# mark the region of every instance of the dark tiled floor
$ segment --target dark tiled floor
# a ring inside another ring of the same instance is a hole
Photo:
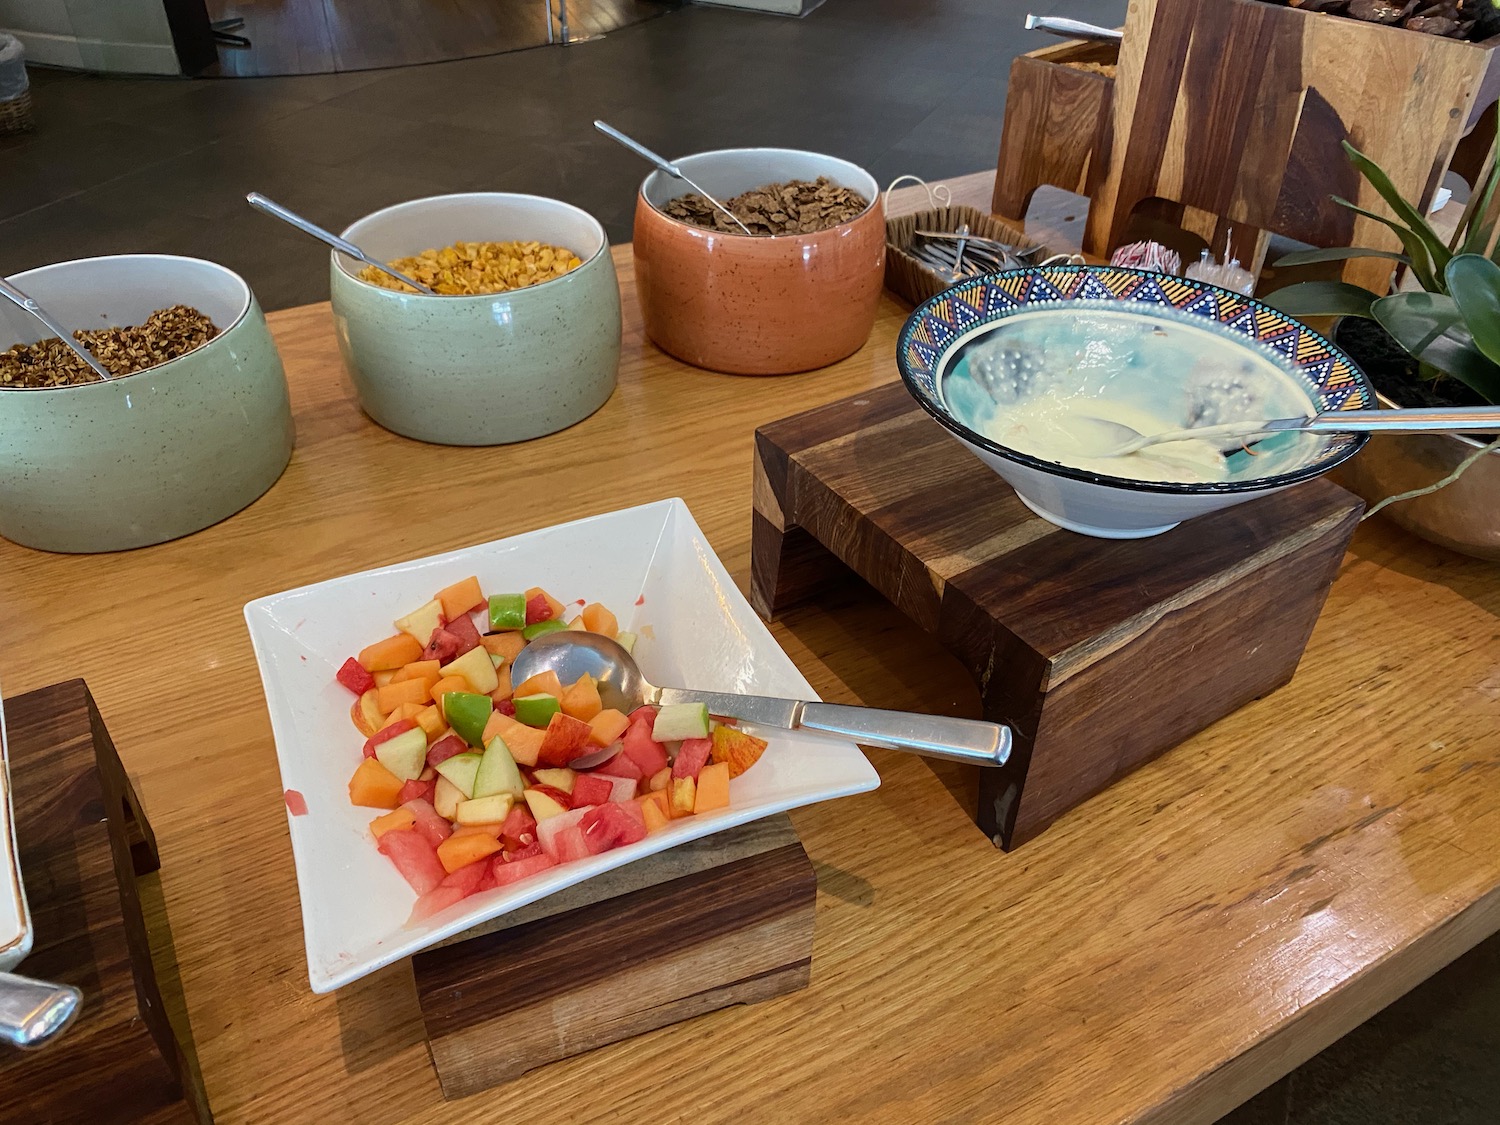
[[[219,260],[246,275],[268,309],[326,299],[326,254],[243,205],[243,192],[258,189],[334,229],[388,202],[444,191],[510,188],[561,197],[595,212],[616,240],[628,240],[630,211],[643,166],[589,128],[601,116],[671,155],[718,146],[776,144],[827,150],[864,164],[883,182],[908,171],[933,179],[988,167],[995,160],[1009,59],[1044,40],[1018,29],[1026,10],[1118,23],[1125,0],[830,0],[804,21],[692,7],[573,49],[552,48],[406,70],[291,78],[187,81],[107,79],[34,71],[40,130],[30,137],[0,140],[0,275],[71,257],[128,250],[183,252]],[[1500,938],[1491,940],[1224,1120],[1225,1125],[1493,1125],[1500,1120]]]

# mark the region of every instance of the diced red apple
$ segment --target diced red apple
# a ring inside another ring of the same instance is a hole
[[[455,817],[458,804],[467,799],[464,793],[453,783],[446,778],[440,776],[437,780],[435,785],[433,803],[438,814],[450,821]]]
[[[428,749],[425,732],[413,722],[407,720],[411,725],[400,734],[380,742],[375,749],[375,758],[394,775],[404,781],[415,780],[425,768]]]
[[[523,795],[529,810],[535,818],[539,827],[550,819],[554,819],[568,812],[570,807],[569,795],[545,786],[527,788]]]
[[[396,628],[417,640],[419,644],[426,645],[432,636],[433,632],[444,625],[441,603],[437,599],[433,599],[416,610],[394,622]]]
[[[368,738],[363,749],[363,757],[372,758],[378,757],[376,751],[381,744],[419,726],[414,719],[403,719],[377,730],[375,734]]]
[[[535,769],[532,775],[538,783],[556,788],[571,795],[577,775],[574,770],[564,767]]]
[[[588,742],[592,729],[588,723],[561,712],[553,715],[546,729],[538,755],[537,764],[543,766],[566,766],[572,761],[593,751]]]
[[[466,742],[455,734],[450,733],[435,742],[428,748],[426,759],[428,766],[435,767],[448,759],[460,754],[469,752],[470,748]]]
[[[441,667],[442,677],[461,676],[472,686],[475,693],[486,695],[495,690],[498,684],[498,678],[488,653],[477,645],[477,638],[476,645]]]
[[[503,793],[479,797],[460,803],[456,811],[456,822],[461,825],[503,824],[514,802],[514,796],[508,793]]]

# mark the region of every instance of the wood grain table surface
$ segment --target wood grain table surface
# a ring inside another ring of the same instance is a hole
[[[1125,778],[1013,853],[997,852],[970,821],[972,771],[874,751],[881,789],[792,814],[819,877],[812,986],[760,1006],[733,1008],[542,1069],[499,1089],[445,1106],[427,1058],[408,965],[396,965],[328,996],[313,996],[307,982],[296,885],[271,732],[241,608],[264,594],[657,498],[683,496],[741,588],[748,584],[753,430],[757,425],[895,378],[894,339],[907,310],[887,296],[869,344],[853,358],[824,371],[774,380],[704,374],[664,357],[643,340],[627,246],[616,251],[626,311],[620,389],[598,414],[561,435],[489,450],[426,446],[382,431],[359,412],[341,367],[326,304],[271,315],[292,388],[298,443],[290,468],[267,496],[228,521],[178,542],[111,556],[51,556],[0,542],[0,681],[10,695],[80,675],[86,677],[156,833],[163,869],[145,887],[163,989],[191,1038],[218,1122],[829,1122],[998,1122],[1026,1125],[1210,1122],[1500,927],[1500,568],[1434,549],[1376,519],[1357,533],[1295,680]],[[855,579],[844,592],[776,623],[774,634],[826,699],[974,714],[978,697],[954,661]]]

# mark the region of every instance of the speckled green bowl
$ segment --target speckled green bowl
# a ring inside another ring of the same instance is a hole
[[[10,279],[68,327],[136,326],[157,309],[181,303],[200,309],[220,327],[220,334],[203,347],[162,365],[111,381],[62,388],[0,390],[0,536],[29,547],[60,552],[103,552],[146,546],[186,535],[224,519],[256,500],[275,482],[289,461],[295,439],[285,376],[261,310],[245,281],[231,271],[208,261],[164,255],[123,255],[70,261],[18,274]],[[31,316],[0,300],[0,350],[50,335]]]
[[[379,211],[350,226],[342,235],[381,261],[388,261],[464,241],[535,241],[569,248],[584,264],[560,278],[520,290],[484,296],[431,296],[385,289],[357,279],[360,263],[333,253],[330,286],[337,338],[362,408],[380,425],[404,436],[442,445],[488,445],[513,443],[556,432],[591,415],[608,400],[616,384],[621,342],[619,286],[604,230],[587,212],[556,200],[509,193],[471,193],[416,200]]]

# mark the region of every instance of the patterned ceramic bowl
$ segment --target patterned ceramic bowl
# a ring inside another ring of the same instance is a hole
[[[573,250],[583,263],[564,276],[524,289],[480,296],[433,296],[382,288],[356,278],[362,264],[336,253],[331,255],[331,294],[337,339],[363,409],[384,428],[417,440],[450,445],[494,445],[521,441],[556,432],[591,415],[608,400],[616,384],[621,342],[620,293],[604,228],[586,212],[557,200],[521,194],[469,193],[416,200],[386,208],[354,223],[342,235],[381,261],[389,261],[465,241],[536,241]]]
[[[868,198],[868,209],[849,221],[818,233],[757,237],[707,230],[667,216],[661,207],[691,189],[659,171],[645,178],[637,198],[634,227],[634,264],[645,329],[650,339],[666,352],[694,366],[731,374],[774,375],[801,372],[835,363],[861,348],[873,329],[884,281],[885,229],[883,207],[874,178],[857,166],[841,159],[797,150],[763,148],[724,150],[685,157],[677,162],[682,171],[721,201],[768,184],[825,177]]]
[[[1040,516],[1071,531],[1107,538],[1137,538],[1163,533],[1183,520],[1234,505],[1318,476],[1351,457],[1365,443],[1365,435],[1282,434],[1228,454],[1225,479],[1194,483],[1141,479],[1078,468],[1009,447],[994,437],[1039,398],[1084,396],[1110,409],[1127,409],[1165,422],[1161,429],[1377,407],[1376,395],[1362,372],[1344,354],[1299,322],[1241,295],[1188,279],[1114,267],[1057,266],[997,274],[965,281],[916,308],[898,339],[898,365],[907,388],[928,413],[1015,488],[1022,501]],[[1170,346],[1146,339],[1153,336],[1174,341]]]
[[[15,275],[11,280],[65,324],[78,327],[139,325],[157,309],[185,303],[209,316],[221,332],[207,344],[166,363],[110,381],[58,388],[0,390],[0,445],[5,463],[0,475],[0,535],[26,546],[61,552],[104,552],[154,544],[191,533],[232,515],[261,496],[276,481],[291,457],[294,434],[284,370],[260,308],[245,281],[223,266],[193,258],[142,254],[74,260]],[[9,302],[0,301],[0,350],[49,336],[47,330]]]

